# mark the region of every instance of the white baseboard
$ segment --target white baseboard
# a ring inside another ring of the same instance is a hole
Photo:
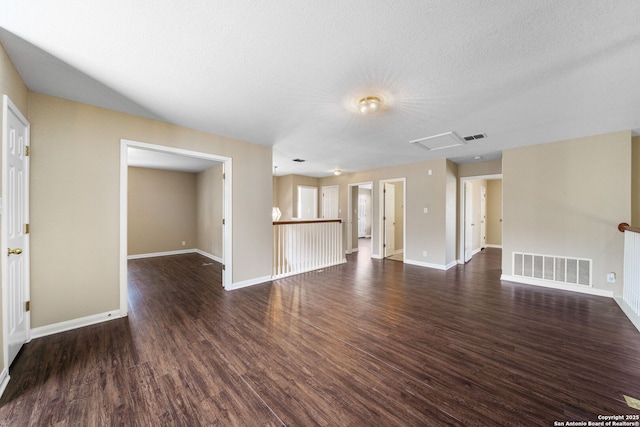
[[[8,367],[4,367],[3,371],[0,374],[0,397],[2,396],[9,382],[10,378],[8,370]]]
[[[495,248],[502,249],[502,245],[488,244],[485,246],[488,248]]]
[[[107,312],[101,313],[81,318],[75,319],[31,329],[30,334],[30,339],[38,338],[87,326],[124,317],[126,317],[121,315],[119,309]]]
[[[239,282],[235,282],[230,285],[224,288],[229,291],[238,289],[263,283],[268,282],[272,280],[272,276],[264,276],[257,278],[251,279]]]
[[[223,264],[223,262],[222,258],[219,257],[201,250],[199,249],[195,249],[194,252],[206,257],[221,264]]]
[[[502,273],[500,280],[508,281],[530,285],[538,286],[562,290],[576,292],[593,295],[613,298],[613,293],[614,292],[585,286],[566,284],[562,284],[544,281],[525,277],[506,275]]]
[[[437,264],[429,263],[421,261],[417,261],[408,259],[404,259],[404,263],[412,265],[436,269],[441,270],[447,270],[457,265],[457,261],[454,261],[446,265]]]
[[[195,249],[183,249],[185,250],[180,250],[161,252],[142,254],[127,255],[127,259],[131,260],[132,259],[136,259],[156,257],[176,255],[191,253],[198,251]]]
[[[620,307],[624,313],[629,319],[639,332],[640,330],[640,318],[624,301],[621,297],[614,297],[614,299]]]
[[[186,254],[193,253],[197,253],[215,261],[222,264],[223,262],[222,258],[219,257],[206,252],[199,249],[183,249],[185,250],[180,250],[161,252],[142,254],[128,255],[126,259],[137,259],[157,257],[176,255]]]

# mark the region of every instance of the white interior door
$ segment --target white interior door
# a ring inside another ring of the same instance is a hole
[[[472,257],[473,228],[473,185],[471,182],[467,181],[464,188],[465,204],[465,250],[464,252],[465,262],[468,262]]]
[[[366,208],[367,196],[363,195],[359,195],[358,200],[358,237],[361,238],[366,237],[366,223],[367,217]]]
[[[487,204],[486,197],[486,187],[482,186],[480,188],[481,192],[480,207],[480,246],[482,250],[486,247],[486,202]]]
[[[395,185],[388,183],[384,183],[384,222],[385,226],[384,255],[386,257],[395,254]]]
[[[6,367],[11,364],[23,345],[29,338],[30,319],[27,304],[29,300],[29,236],[28,231],[29,211],[28,198],[29,178],[29,161],[28,152],[30,127],[28,122],[5,94],[3,102],[3,164],[2,231],[3,239],[8,255],[3,257],[3,298],[6,302],[4,319],[8,360]]]
[[[338,206],[339,192],[339,186],[326,186],[322,188],[322,196],[323,218],[328,219],[335,219],[339,218],[339,210]]]

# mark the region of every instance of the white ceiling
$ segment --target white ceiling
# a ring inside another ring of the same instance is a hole
[[[88,2],[84,0],[1,0],[0,7],[0,40],[31,90],[156,119],[273,147],[278,174],[298,173],[311,176],[329,176],[335,168],[350,172],[446,157],[459,162],[500,158],[502,149],[640,127],[640,0],[492,0],[284,1],[230,0],[177,2],[173,0]],[[433,152],[421,149],[408,141],[453,131],[462,136],[486,132],[487,139]],[[386,101],[382,111],[371,117],[360,116],[355,107],[359,97],[378,95]],[[306,159],[305,163],[292,162],[294,158]]]

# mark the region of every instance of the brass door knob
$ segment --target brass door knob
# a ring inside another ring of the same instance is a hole
[[[18,248],[14,249],[8,248],[8,255],[9,255],[13,254],[18,255],[22,253],[22,249]]]

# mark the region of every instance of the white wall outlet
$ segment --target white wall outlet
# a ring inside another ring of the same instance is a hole
[[[428,256],[428,252],[427,251],[423,251],[423,257],[427,257]]]
[[[428,208],[424,208],[423,212],[424,210],[424,214],[427,214],[428,212]]]
[[[432,175],[432,173],[433,173],[431,169],[428,170],[428,175]]]
[[[182,246],[186,246],[186,241],[182,241]]]
[[[611,272],[607,274],[607,282],[610,283],[615,283],[616,279],[616,274],[613,272]]]

